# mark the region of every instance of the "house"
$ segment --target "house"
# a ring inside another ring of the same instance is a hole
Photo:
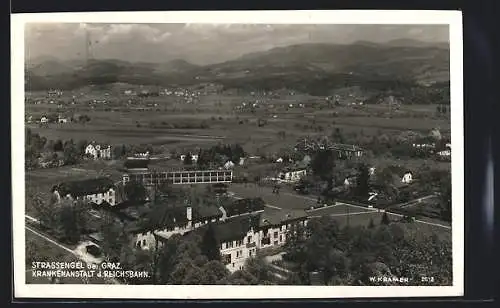
[[[43,124],[47,124],[49,121],[47,117],[43,116],[42,116],[40,120],[40,123]]]
[[[286,239],[293,226],[299,224],[303,226],[307,226],[307,213],[303,210],[278,210],[267,208],[263,212],[255,214],[250,214],[241,216],[221,222],[213,224],[214,232],[219,245],[223,263],[225,264],[229,271],[233,272],[242,269],[247,259],[256,255],[258,250],[265,248],[282,246],[286,241]]]
[[[355,145],[339,144],[335,144],[328,146],[328,148],[336,153],[337,158],[340,159],[350,159],[356,157],[360,157],[364,154],[364,150],[361,148]]]
[[[145,151],[147,152],[139,153],[135,153],[134,156],[136,158],[149,158],[150,154],[149,151]]]
[[[245,159],[246,158],[242,157],[239,159],[239,163],[237,164],[241,165],[239,166],[244,165],[245,161]]]
[[[111,159],[111,146],[109,145],[101,145],[97,144],[95,142],[89,143],[85,149],[85,154],[93,158],[94,159],[101,159],[99,158],[106,159]]]
[[[198,154],[191,154],[192,163],[193,162],[197,162],[198,160],[198,156],[199,158]],[[180,160],[183,161],[185,160],[186,156],[187,155],[183,154],[180,156]]]
[[[410,184],[413,180],[413,176],[411,171],[407,171],[403,176],[401,182],[406,184]]]
[[[369,170],[369,175],[371,176],[375,175],[375,172],[376,168],[374,167],[370,167]]]
[[[448,150],[439,151],[437,154],[440,159],[448,160],[451,159],[451,149],[446,149]]]
[[[58,117],[58,123],[67,123],[68,121],[69,120],[65,117],[62,117],[60,114]]]
[[[307,173],[306,169],[285,169],[285,170],[279,173],[278,177],[281,181],[288,182],[298,182],[299,180],[307,175]]]
[[[77,181],[64,182],[53,187],[52,192],[59,202],[62,198],[67,198],[73,200],[83,200],[95,203],[95,204],[100,205],[104,203],[107,203],[113,207],[116,203],[116,189],[112,180],[103,176],[102,178],[89,179]]]
[[[310,165],[310,164],[312,160],[311,156],[306,154],[302,160],[302,164],[306,166]]]
[[[224,164],[224,168],[228,170],[234,168],[235,164],[231,161],[230,160],[228,161]]]
[[[194,206],[189,204],[175,205],[164,204],[161,200],[145,215],[145,219],[137,224],[131,232],[134,236],[134,245],[145,250],[153,249],[157,245],[158,240],[163,241],[167,240],[175,234],[185,234],[201,227],[211,222],[221,221],[223,217],[223,213],[216,205],[205,204],[201,198]]]

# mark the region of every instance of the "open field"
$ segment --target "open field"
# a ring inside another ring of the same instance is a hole
[[[449,131],[451,121],[447,118],[435,117],[436,105],[402,105],[399,110],[390,111],[388,106],[380,105],[346,106],[332,106],[325,103],[325,98],[302,95],[263,99],[249,95],[216,94],[200,96],[196,103],[184,103],[181,98],[164,96],[149,98],[132,98],[117,94],[106,95],[104,90],[96,93],[85,93],[74,105],[68,104],[58,108],[57,104],[26,104],[26,114],[35,116],[58,113],[70,116],[76,113],[88,115],[92,120],[85,124],[74,123],[50,124],[45,129],[33,123],[27,126],[49,139],[91,140],[113,144],[149,144],[180,149],[198,147],[208,147],[218,142],[239,143],[251,154],[258,152],[274,153],[285,147],[292,146],[298,137],[309,136],[330,135],[335,128],[340,128],[345,135],[358,134],[365,136],[374,136],[382,134],[397,134],[403,131],[412,130],[427,134],[432,128],[439,127],[443,133]],[[88,105],[88,95],[115,101],[109,105]],[[247,105],[259,101],[260,108],[236,111],[237,106],[241,107],[245,101]],[[68,102],[75,93],[69,92],[59,99]],[[264,125],[258,126],[259,118],[267,121]],[[280,131],[286,132],[284,138],[277,137]],[[302,108],[296,107],[302,103],[307,104]],[[44,96],[44,93],[32,94]]]

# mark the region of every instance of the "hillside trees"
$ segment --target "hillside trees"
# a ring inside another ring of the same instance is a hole
[[[450,285],[452,276],[451,247],[451,239],[442,239],[437,236],[411,232],[407,224],[374,225],[370,228],[360,227],[350,227],[338,228],[335,218],[326,217],[311,220],[307,227],[307,232],[310,236],[306,238],[298,246],[292,238],[285,245],[285,260],[289,259],[297,264],[299,271],[293,281],[300,283],[308,282],[306,276],[309,272],[318,271],[322,273],[324,285],[398,285],[393,282],[384,283],[371,281],[369,277],[393,276],[410,278],[411,285],[420,285],[424,284],[419,276],[440,277],[433,284],[438,285]],[[305,276],[302,280],[299,275]]]

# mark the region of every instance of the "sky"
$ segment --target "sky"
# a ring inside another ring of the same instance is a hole
[[[414,39],[429,42],[449,42],[448,26],[438,25],[310,25],[281,24],[277,25],[253,24],[95,24],[67,23],[32,23],[25,26],[25,55],[27,60],[48,56],[63,60],[74,59],[85,59],[86,33],[88,34],[92,43],[91,53],[95,59],[116,59],[134,62],[165,62],[177,59],[182,59],[195,64],[203,65],[217,63],[237,58],[248,53],[262,51],[277,47],[306,43],[323,43],[348,44],[359,40],[377,42],[382,42],[398,39]]]

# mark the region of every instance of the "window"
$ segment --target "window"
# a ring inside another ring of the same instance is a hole
[[[234,244],[233,246],[234,242],[232,241],[226,243],[227,248],[233,248]]]
[[[236,252],[236,256],[237,258],[241,258],[242,256],[242,250]]]
[[[248,236],[247,241],[247,243],[250,243],[252,239],[252,236]]]
[[[270,243],[270,238],[268,237],[266,237],[262,239],[261,242],[262,245],[269,245]]]
[[[281,234],[279,237],[279,240],[280,242],[283,241],[283,238]]]
[[[278,232],[276,232],[278,231],[274,232],[274,238],[277,238],[278,236]]]
[[[234,268],[235,267],[235,263],[232,263],[232,267]]]
[[[253,255],[253,250],[250,250],[249,252],[249,256],[252,257]]]
[[[227,254],[223,255],[223,256],[222,260],[224,264],[228,264],[231,263],[231,254]]]
[[[237,246],[242,246],[243,244],[243,240],[240,240],[236,241],[236,246],[239,247]]]
[[[274,241],[273,244],[274,245],[278,245],[278,241]]]
[[[146,246],[146,241],[144,238],[142,241],[142,246]]]

